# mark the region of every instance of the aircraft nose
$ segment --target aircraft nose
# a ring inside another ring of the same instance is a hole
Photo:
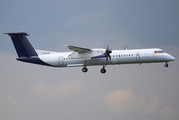
[[[169,55],[168,58],[169,61],[174,61],[176,59],[171,55]]]
[[[172,56],[171,55],[171,60],[174,61],[176,59]]]

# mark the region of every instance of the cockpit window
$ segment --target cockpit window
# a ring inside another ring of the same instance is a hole
[[[166,53],[163,51],[154,51],[154,53]]]

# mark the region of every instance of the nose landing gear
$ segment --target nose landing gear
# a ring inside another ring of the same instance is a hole
[[[167,68],[169,66],[167,61],[166,64],[163,66]]]

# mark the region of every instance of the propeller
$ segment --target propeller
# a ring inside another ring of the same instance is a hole
[[[109,49],[109,43],[104,54],[106,58],[106,62],[108,61],[108,57],[111,61],[111,56],[110,55],[112,52],[113,51]]]

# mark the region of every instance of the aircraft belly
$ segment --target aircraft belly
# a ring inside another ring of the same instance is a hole
[[[104,65],[111,64],[111,61],[109,59],[107,63],[105,58],[96,58],[94,59],[93,59],[89,61],[88,60],[88,65]]]
[[[124,64],[133,63],[137,63],[136,58],[134,57],[126,58],[128,57],[124,58],[118,58],[118,64]]]
[[[111,61],[112,64],[117,64],[117,62],[118,62],[116,57],[114,58],[112,58]]]
[[[72,66],[75,65],[73,66],[78,65],[76,66],[80,65],[83,65],[85,60],[81,59],[77,59],[73,60],[67,60],[63,62],[63,64],[68,66]]]
[[[54,55],[39,55],[38,57],[44,62],[50,65],[54,66],[58,66],[58,56]]]

